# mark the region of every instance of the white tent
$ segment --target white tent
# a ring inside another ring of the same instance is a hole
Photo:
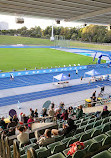
[[[63,74],[63,73],[60,74],[56,76],[53,76],[53,82],[55,78],[56,79],[58,80],[61,81],[69,80],[71,78],[69,77],[68,76]]]
[[[91,76],[99,75],[99,73],[93,69],[93,70],[86,72],[84,73]]]

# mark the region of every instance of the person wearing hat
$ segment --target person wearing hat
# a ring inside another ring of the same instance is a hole
[[[108,116],[109,112],[106,105],[105,107],[104,105],[103,110],[100,115],[100,117],[104,118],[104,117]]]

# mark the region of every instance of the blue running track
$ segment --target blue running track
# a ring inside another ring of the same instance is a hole
[[[75,92],[80,91],[96,88],[99,86],[102,87],[104,85],[111,85],[111,81],[101,81],[99,82],[100,81],[89,84],[91,85],[87,84],[77,85],[61,88],[54,89],[42,91],[30,93],[18,95],[8,97],[0,98],[0,106],[4,106],[13,104],[17,104],[18,101],[23,102],[31,101],[34,100],[41,99],[54,96],[66,94]]]
[[[40,84],[49,83],[53,82],[53,76],[58,75],[56,74],[60,74],[60,72],[55,72],[57,73],[40,74],[32,75],[24,76],[14,77],[16,78],[12,81],[10,81],[10,78],[1,78],[0,81],[0,90],[14,88],[20,87],[29,86]],[[79,70],[78,75],[76,75],[75,71],[69,71],[65,72],[67,71],[63,72],[63,73],[67,75],[70,73],[71,75],[71,79],[78,79],[82,76],[84,76],[84,73],[93,69],[91,68],[84,70]],[[101,74],[99,75],[110,74],[111,74],[111,66],[110,68],[106,68],[102,67],[103,68],[99,68],[95,70]],[[87,77],[89,77],[88,75]]]

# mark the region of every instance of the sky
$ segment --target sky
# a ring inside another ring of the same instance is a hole
[[[53,24],[55,26],[71,27],[79,27],[83,25],[83,23],[66,22],[63,21],[59,22],[61,23],[57,25],[55,21],[56,20],[48,19],[39,18],[27,17],[21,17],[24,18],[24,24],[17,24],[16,21],[16,16],[2,15],[0,13],[0,23],[3,22],[7,22],[9,26],[9,29],[17,29],[22,27],[25,26],[29,29],[32,27],[39,26],[43,29],[44,29],[48,26],[51,26]]]

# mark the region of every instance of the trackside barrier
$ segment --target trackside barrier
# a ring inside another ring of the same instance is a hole
[[[56,72],[70,71],[75,70],[80,70],[87,69],[87,66],[73,66],[71,67],[67,67],[57,68],[45,69],[31,70],[27,71],[29,70],[25,71],[20,71],[14,72],[0,73],[0,78],[3,78],[10,77],[10,74],[13,74],[14,78],[16,76],[31,75],[38,74],[42,74]]]
[[[104,63],[102,64],[97,64],[87,65],[87,68],[91,68],[94,69],[99,68],[103,68],[108,67],[109,64],[108,63]]]

